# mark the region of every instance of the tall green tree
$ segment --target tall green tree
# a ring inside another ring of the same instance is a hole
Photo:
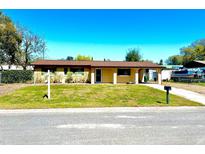
[[[170,65],[182,65],[183,63],[183,57],[180,55],[172,55],[174,56],[170,56],[166,61],[167,64]]]
[[[205,59],[205,39],[200,39],[202,40],[198,40],[194,42],[190,45],[182,48],[180,50],[180,55],[176,55],[172,56],[169,57],[166,62],[169,64],[181,64],[179,65],[183,64],[184,65],[190,62],[191,61],[196,60],[200,60],[204,61]]]
[[[8,64],[10,67],[12,64],[16,64],[18,63],[17,58],[17,56],[20,50],[20,45],[22,41],[22,37],[21,36],[18,32],[15,26],[9,17],[5,15],[1,12],[0,13],[0,65],[4,63]]]
[[[128,61],[141,61],[142,60],[142,56],[139,51],[139,49],[133,48],[129,49],[128,50],[128,51],[125,57],[125,60]]]
[[[0,70],[3,70],[3,68],[2,64],[6,63],[5,62],[4,56],[5,58],[5,56],[3,51],[1,49],[0,51]]]
[[[179,49],[181,50],[180,53],[182,57],[182,64],[184,65],[191,61],[195,60],[195,56],[194,49],[193,47],[186,47]]]
[[[205,46],[201,44],[196,44],[198,45],[194,46],[194,50],[195,50],[194,56],[196,60],[205,60]]]
[[[77,55],[78,56],[74,59],[77,60],[81,61],[85,60],[92,61],[93,59],[94,58],[90,56],[80,55],[81,54]]]
[[[73,59],[73,57],[71,56],[67,56],[66,60],[72,61]]]
[[[183,64],[185,64],[191,61],[196,60],[205,60],[205,46],[201,44],[192,44],[192,45],[187,47],[181,48],[181,54],[183,57]]]
[[[161,59],[159,63],[159,65],[163,65],[163,60]]]

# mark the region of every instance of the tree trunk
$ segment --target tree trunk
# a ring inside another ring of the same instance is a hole
[[[3,67],[4,66],[0,65],[1,70],[3,71]]]
[[[26,71],[27,66],[28,65],[24,65],[22,66],[24,71],[25,69]]]

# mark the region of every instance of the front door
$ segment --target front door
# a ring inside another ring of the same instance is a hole
[[[96,82],[101,82],[101,75],[102,77],[101,69],[96,69]]]

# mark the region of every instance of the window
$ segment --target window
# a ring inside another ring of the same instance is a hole
[[[84,68],[70,68],[70,72],[76,73],[77,72],[84,72]]]
[[[68,68],[64,68],[64,74],[66,75],[68,71]]]
[[[118,70],[117,74],[120,75],[125,75],[130,76],[130,69],[118,69]]]

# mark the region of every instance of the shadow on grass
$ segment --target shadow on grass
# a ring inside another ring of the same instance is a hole
[[[164,103],[160,101],[155,101],[160,104],[164,104]]]

